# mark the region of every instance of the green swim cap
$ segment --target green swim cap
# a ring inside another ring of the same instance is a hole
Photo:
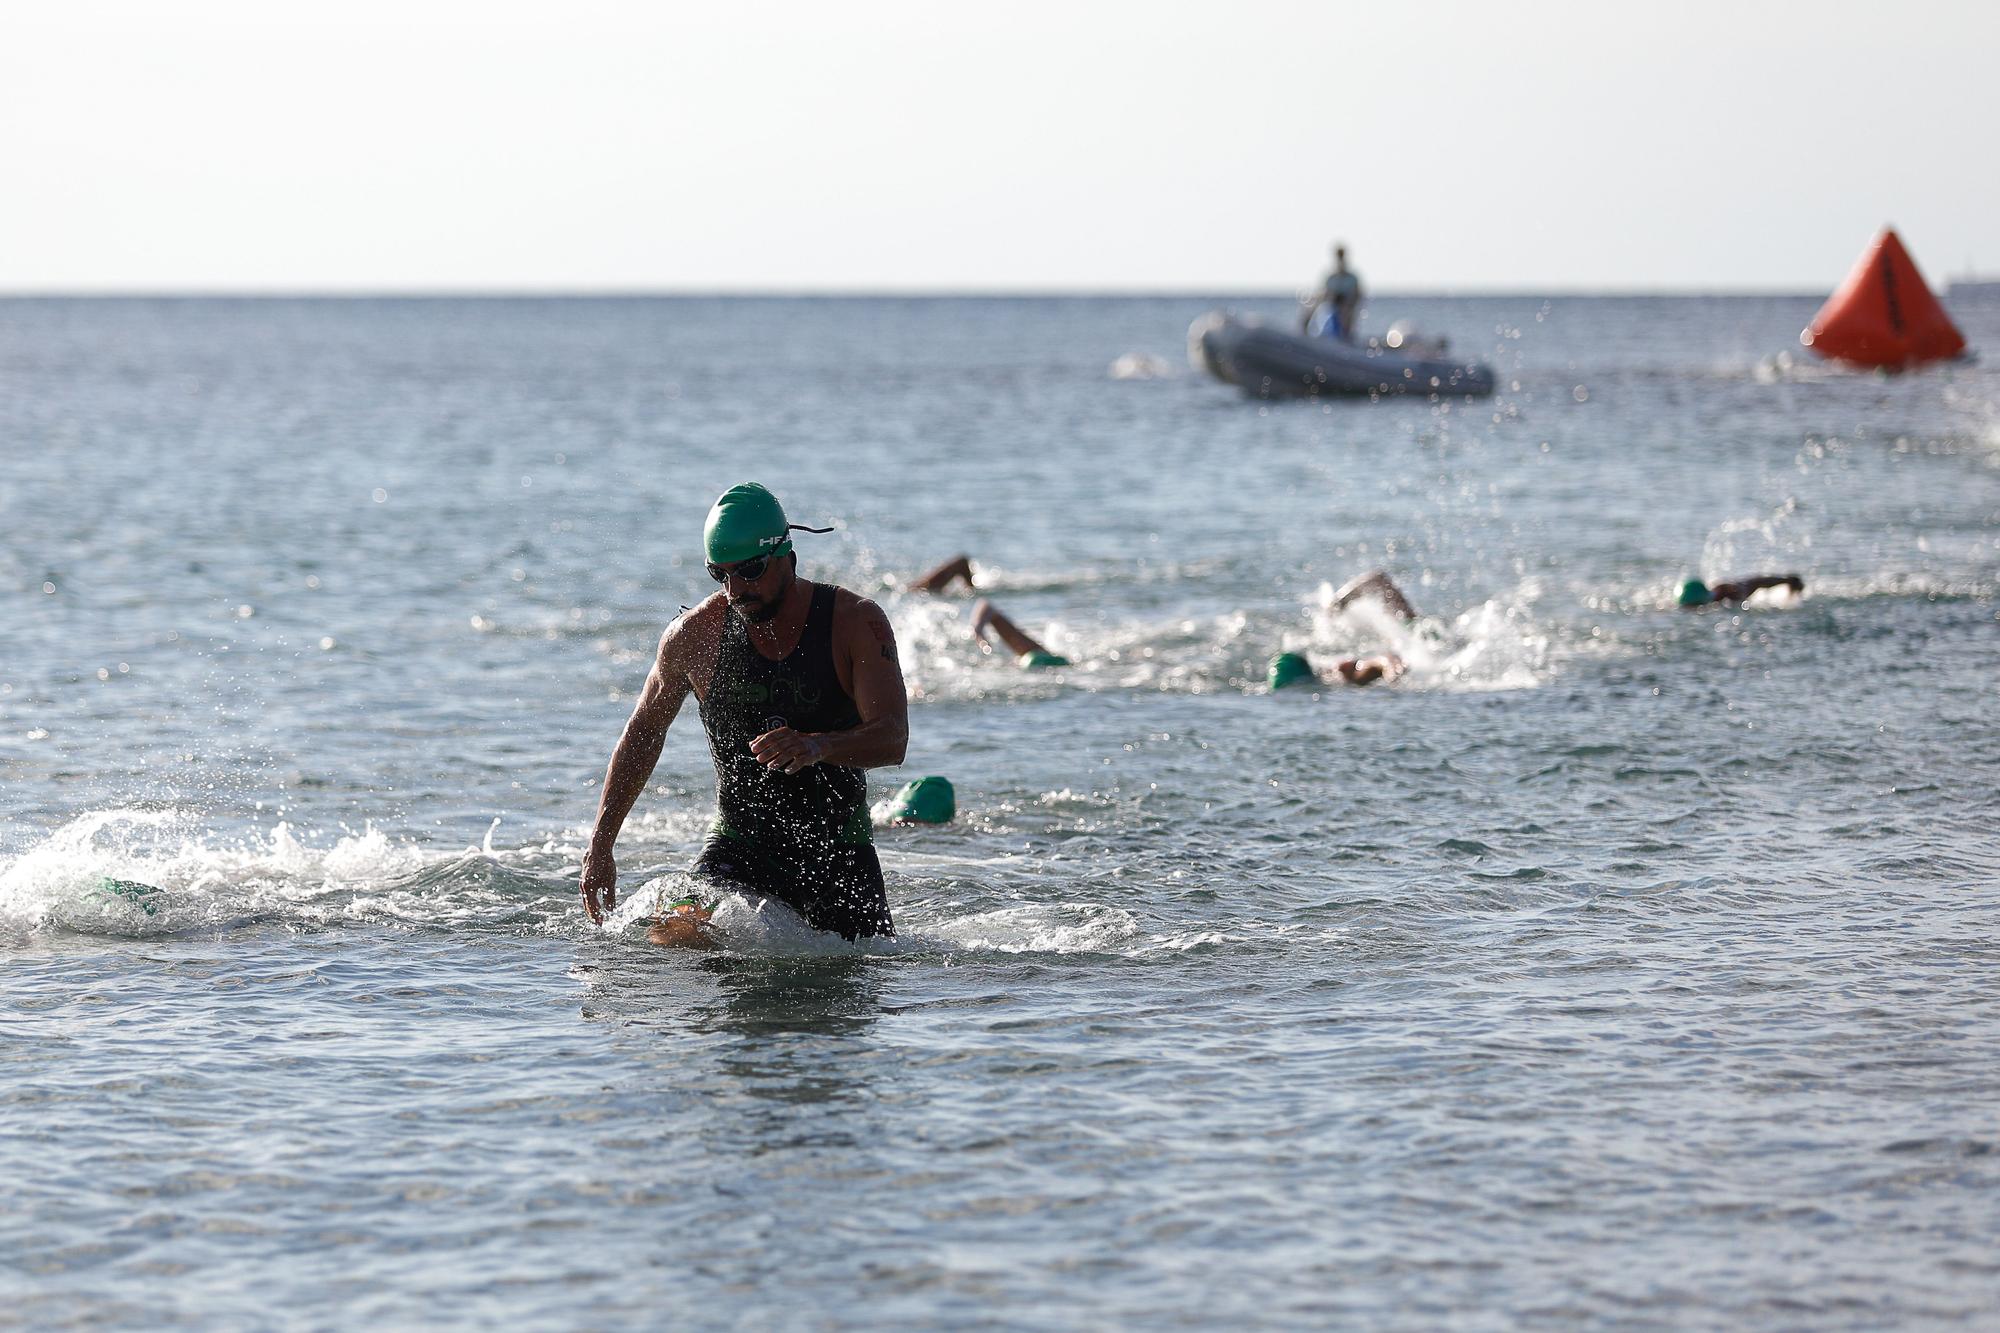
[[[1707,586],[1700,579],[1688,579],[1681,584],[1677,597],[1678,606],[1685,607],[1705,605],[1714,600],[1713,595]]]
[[[1060,667],[1067,667],[1073,665],[1069,658],[1043,650],[1022,654],[1018,661],[1023,669],[1034,669]]]
[[[1270,688],[1276,690],[1298,682],[1314,680],[1315,675],[1307,659],[1301,654],[1293,652],[1281,652],[1272,658],[1269,665],[1268,680]]]
[[[126,900],[140,907],[148,917],[156,915],[158,908],[153,896],[160,892],[156,886],[134,881],[103,877],[99,881],[97,886],[100,892]]]
[[[888,823],[944,824],[952,821],[955,816],[955,794],[951,784],[945,777],[932,775],[906,783],[892,798],[886,817]]]
[[[765,555],[781,555],[792,552],[787,519],[777,499],[761,484],[744,482],[722,493],[709,512],[704,529],[704,556],[710,564],[732,564]]]

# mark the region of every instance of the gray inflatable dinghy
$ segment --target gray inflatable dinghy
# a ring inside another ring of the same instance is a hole
[[[1428,395],[1433,396],[1484,396],[1494,392],[1494,375],[1486,365],[1447,357],[1443,342],[1417,339],[1393,328],[1387,336],[1356,343],[1287,331],[1262,321],[1217,311],[1203,315],[1189,327],[1190,363],[1255,397]]]

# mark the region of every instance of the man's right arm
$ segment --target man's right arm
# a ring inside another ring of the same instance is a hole
[[[580,888],[586,912],[594,923],[602,923],[604,911],[615,908],[617,871],[613,849],[623,824],[651,776],[661,754],[667,732],[691,688],[685,659],[687,616],[668,626],[638,701],[619,738],[607,770],[590,841],[583,860]]]

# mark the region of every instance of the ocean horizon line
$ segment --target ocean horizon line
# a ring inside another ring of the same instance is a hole
[[[999,288],[563,287],[467,287],[297,287],[239,288],[177,287],[0,289],[0,301],[182,300],[197,301],[642,301],[646,300],[845,301],[915,300],[922,301],[1175,300],[1294,300],[1311,288]],[[1567,287],[1553,286],[1510,288],[1454,287],[1370,289],[1369,299],[1805,299],[1826,296],[1829,291],[1793,288]]]

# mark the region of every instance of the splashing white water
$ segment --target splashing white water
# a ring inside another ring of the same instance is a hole
[[[1317,666],[1327,666],[1331,657],[1388,653],[1401,658],[1408,668],[1396,687],[1476,692],[1533,689],[1543,684],[1551,671],[1551,634],[1529,613],[1538,589],[1524,584],[1513,601],[1488,600],[1468,608],[1447,624],[1433,617],[1402,621],[1374,598],[1360,598],[1343,609],[1334,607],[1335,590],[1329,582],[1320,584],[1310,636],[1304,643],[1288,645],[1307,653]]]
[[[179,809],[117,808],[84,813],[0,868],[0,928],[16,931],[63,929],[92,934],[157,935],[271,915],[322,916],[335,898],[344,905],[356,890],[408,875],[423,863],[417,849],[394,843],[371,825],[359,832],[345,831],[326,847],[313,846],[282,820],[261,836],[233,841],[212,836],[193,813]],[[111,882],[144,887],[150,892],[120,892],[106,887]]]

